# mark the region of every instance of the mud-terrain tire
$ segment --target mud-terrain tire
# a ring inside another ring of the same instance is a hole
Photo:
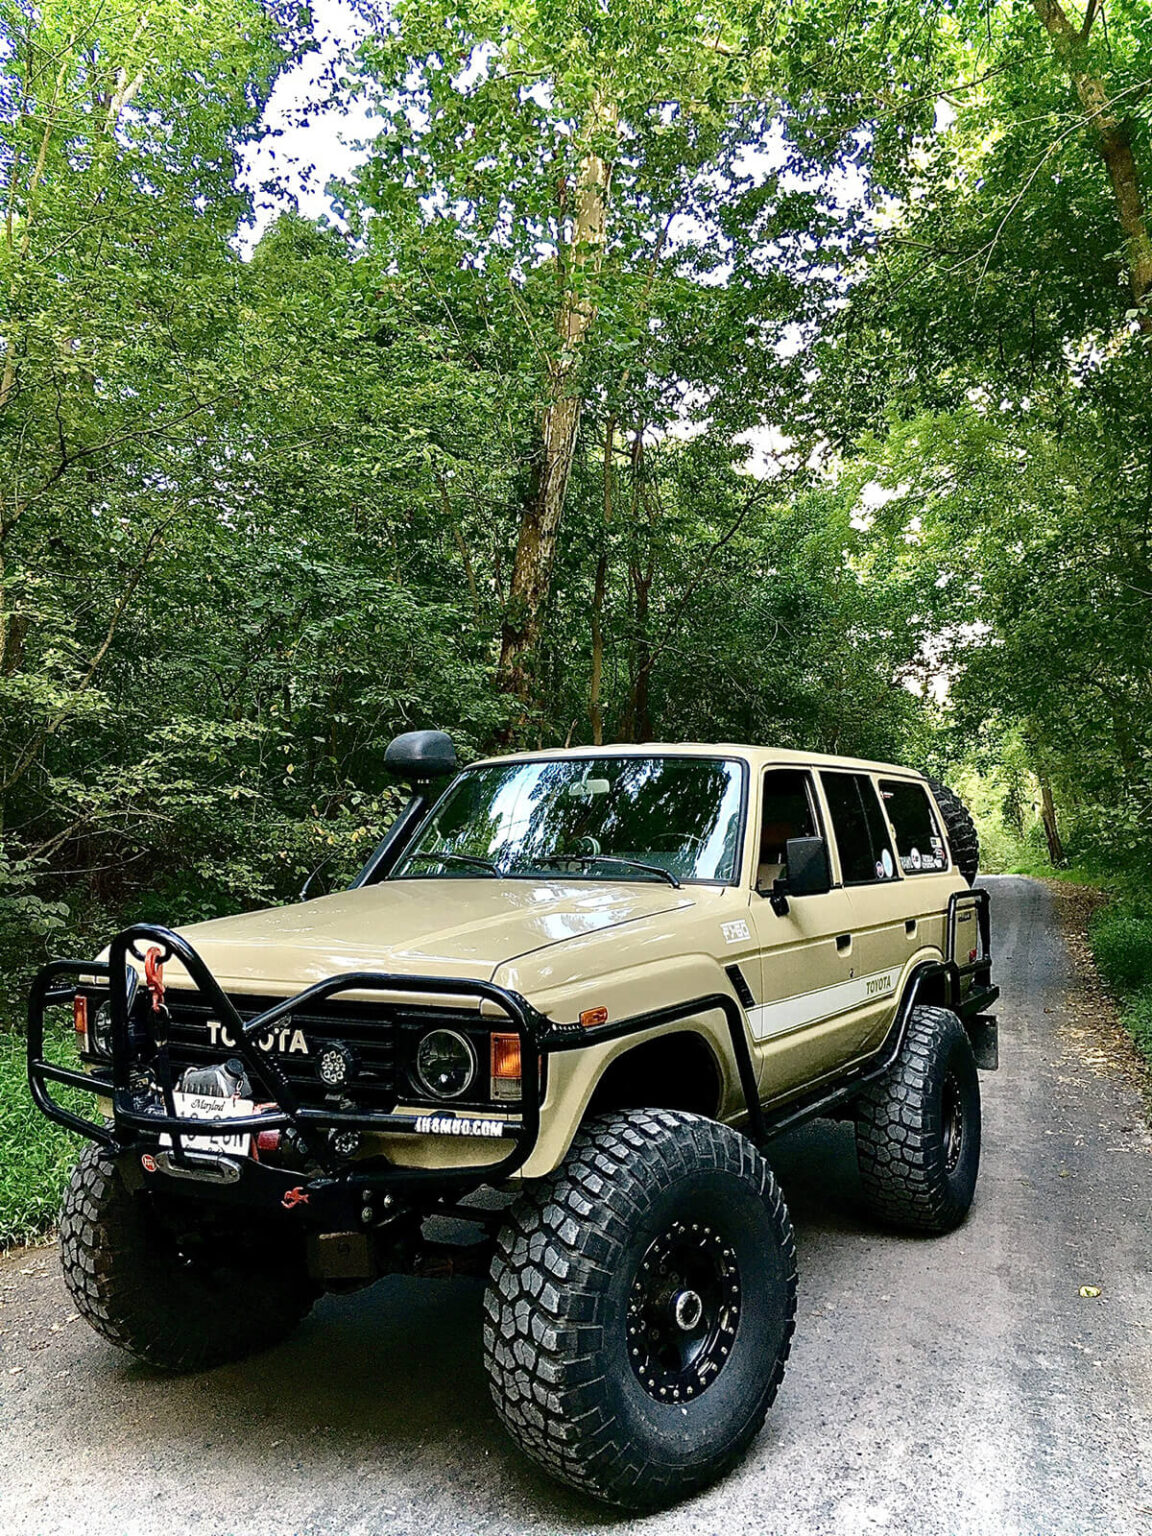
[[[888,1073],[860,1096],[856,1103],[856,1151],[865,1203],[883,1222],[902,1229],[931,1234],[946,1233],[962,1223],[972,1204],[979,1168],[981,1122],[979,1082],[972,1047],[962,1023],[953,1012],[939,1007],[914,1007],[899,1057]]]
[[[748,1140],[729,1127],[686,1112],[651,1110],[606,1114],[582,1128],[562,1166],[515,1201],[500,1232],[485,1299],[484,1353],[493,1399],[506,1428],[526,1454],[561,1481],[614,1505],[643,1510],[669,1504],[712,1482],[735,1464],[760,1428],[779,1387],[793,1334],[796,1288],[794,1239],[785,1204],[770,1167]]]
[[[949,844],[954,860],[962,875],[970,885],[974,884],[979,868],[979,843],[978,834],[971,815],[962,800],[946,786],[935,781],[929,781],[934,796],[945,824]]]
[[[60,1223],[60,1250],[65,1281],[79,1313],[104,1338],[158,1369],[176,1372],[205,1369],[271,1346],[288,1335],[306,1315],[318,1293],[306,1276],[303,1251],[249,1220],[233,1217],[223,1222],[207,1206],[201,1252],[179,1238],[181,1205],[169,1207],[154,1195],[129,1191],[115,1162],[100,1146],[88,1146],[73,1172],[64,1197]]]

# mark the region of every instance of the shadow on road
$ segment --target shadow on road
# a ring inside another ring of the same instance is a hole
[[[610,1529],[622,1518],[557,1487],[515,1452],[493,1413],[481,1360],[482,1284],[472,1281],[434,1282],[393,1277],[351,1297],[327,1297],[291,1342],[252,1360],[182,1381],[168,1381],[101,1350],[103,1366],[122,1388],[126,1412],[141,1388],[148,1398],[149,1437],[172,1446],[204,1448],[215,1462],[231,1453],[242,1460],[254,1485],[283,1469],[285,1455],[351,1473],[370,1465],[418,1481],[421,1465],[435,1464],[444,1496],[530,1505],[544,1526],[571,1524]],[[822,1123],[795,1132],[774,1145],[771,1157],[789,1201],[796,1227],[803,1285],[806,1252],[820,1246],[820,1291],[836,1287],[837,1247],[849,1269],[860,1234],[871,1231],[859,1209],[851,1126]]]

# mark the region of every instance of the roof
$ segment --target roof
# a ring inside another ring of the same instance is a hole
[[[843,756],[737,743],[645,742],[522,751],[483,759],[469,767],[515,761],[539,761],[545,759],[577,759],[633,756],[646,757],[656,756],[731,757],[747,761],[754,769],[774,765],[850,769],[871,772],[882,772],[924,778],[920,770],[893,763]]]

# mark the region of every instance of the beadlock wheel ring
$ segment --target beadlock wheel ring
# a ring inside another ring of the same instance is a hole
[[[650,1244],[639,1264],[630,1289],[627,1314],[627,1349],[633,1372],[645,1392],[658,1403],[679,1403],[698,1398],[718,1377],[730,1355],[736,1337],[742,1301],[740,1277],[735,1250],[714,1227],[704,1223],[676,1222]]]
[[[958,1165],[963,1148],[964,1134],[964,1114],[960,1086],[954,1074],[950,1073],[944,1083],[942,1097],[942,1128],[946,1171],[951,1174]]]

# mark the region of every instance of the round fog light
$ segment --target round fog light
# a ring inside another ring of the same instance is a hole
[[[333,1149],[340,1158],[352,1159],[360,1149],[361,1141],[361,1134],[355,1130],[334,1131],[331,1142]]]
[[[476,1076],[477,1060],[475,1049],[465,1036],[453,1030],[433,1029],[420,1040],[416,1055],[416,1073],[420,1083],[429,1094],[441,1098],[455,1098],[465,1093],[472,1084]]]
[[[345,1043],[338,1041],[325,1046],[318,1056],[317,1065],[318,1076],[325,1085],[331,1088],[341,1088],[353,1079],[356,1069],[356,1060],[353,1052]]]

